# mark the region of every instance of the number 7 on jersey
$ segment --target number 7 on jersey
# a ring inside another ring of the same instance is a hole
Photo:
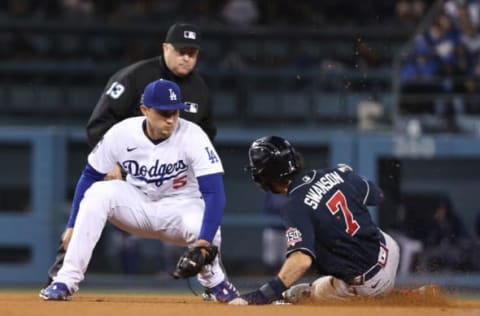
[[[359,230],[360,226],[354,218],[352,213],[349,208],[347,202],[345,195],[338,189],[326,203],[327,206],[330,212],[334,215],[340,210],[343,214],[345,222],[347,235],[348,234],[352,236]]]

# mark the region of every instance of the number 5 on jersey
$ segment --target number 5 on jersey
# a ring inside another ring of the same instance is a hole
[[[175,178],[173,181],[173,187],[174,189],[178,189],[186,185],[187,183],[187,176],[180,176],[182,177]]]

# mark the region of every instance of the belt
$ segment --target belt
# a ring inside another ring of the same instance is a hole
[[[362,285],[376,275],[380,270],[384,268],[387,262],[388,258],[388,250],[385,244],[384,239],[382,234],[381,239],[378,258],[376,263],[372,266],[364,273],[350,279],[346,283],[350,285],[356,285],[354,286]]]
[[[371,279],[374,276],[384,267],[377,263],[374,265],[366,272],[351,279],[347,281],[347,284],[357,286],[362,285],[367,281]]]

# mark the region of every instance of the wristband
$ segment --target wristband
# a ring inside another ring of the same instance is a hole
[[[240,297],[247,301],[249,305],[261,305],[268,304],[274,301],[283,299],[283,293],[287,288],[278,276],[261,286],[258,290],[242,295]]]
[[[287,288],[282,281],[277,275],[274,279],[265,284],[260,287],[259,291],[264,295],[266,299],[270,302],[284,298],[283,297],[283,293]]]

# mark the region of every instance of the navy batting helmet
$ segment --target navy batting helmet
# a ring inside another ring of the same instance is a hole
[[[249,165],[244,169],[249,172],[253,180],[261,186],[266,191],[273,191],[271,185],[272,181],[281,182],[290,176],[296,173],[301,169],[301,165],[298,154],[290,143],[286,140],[277,136],[268,136],[257,139],[253,142],[249,149]]]

